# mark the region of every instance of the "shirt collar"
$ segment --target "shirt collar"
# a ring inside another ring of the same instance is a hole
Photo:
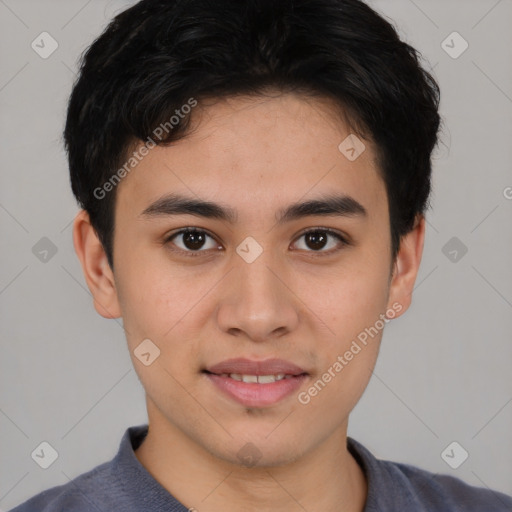
[[[148,424],[128,427],[123,435],[118,452],[113,461],[113,475],[129,498],[130,503],[134,503],[134,510],[166,510],[170,512],[187,512],[189,509],[175,499],[146,469],[136,457],[135,451],[141,444],[148,432]],[[410,503],[405,495],[401,498],[402,503],[397,504],[397,497],[393,491],[393,487],[397,484],[397,474],[393,474],[394,465],[377,459],[362,444],[347,436],[347,448],[364,472],[367,482],[368,492],[364,512],[384,512],[397,510],[398,505]]]

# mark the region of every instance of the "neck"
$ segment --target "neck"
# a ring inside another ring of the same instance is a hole
[[[244,467],[218,458],[205,450],[175,426],[166,421],[155,411],[146,437],[135,453],[139,461],[153,477],[171,494],[186,507],[202,512],[218,512],[228,510],[243,510],[249,512],[274,512],[296,510],[323,510],[327,512],[363,512],[367,493],[367,483],[363,471],[349,452],[346,445],[346,424],[313,450],[284,465],[260,467]]]

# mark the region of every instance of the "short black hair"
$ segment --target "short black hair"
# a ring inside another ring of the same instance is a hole
[[[72,190],[82,208],[86,210],[113,269],[114,210],[116,193],[114,178],[118,180],[130,170],[124,165],[125,172],[119,172],[138,143],[150,140],[157,144],[167,144],[186,136],[193,111],[180,108],[190,102],[240,95],[261,95],[270,89],[332,99],[345,112],[353,133],[376,144],[379,169],[387,190],[391,231],[392,261],[398,252],[401,238],[413,228],[416,217],[428,209],[431,186],[431,155],[437,141],[440,118],[438,111],[440,98],[439,87],[432,75],[422,67],[420,53],[401,39],[392,24],[360,0],[143,0],[116,16],[82,56],[79,73],[69,101],[64,137],[68,157]],[[155,141],[154,133],[157,126],[165,126],[165,133]]]

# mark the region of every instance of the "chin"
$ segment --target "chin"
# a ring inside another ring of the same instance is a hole
[[[273,429],[254,429],[254,436],[245,430],[243,435],[230,431],[233,435],[224,446],[209,446],[205,448],[214,456],[232,464],[248,468],[258,468],[282,466],[293,462],[300,458],[303,454],[305,445],[304,440],[295,440],[283,430],[283,432],[272,432]]]

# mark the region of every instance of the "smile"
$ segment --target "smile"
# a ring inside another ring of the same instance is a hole
[[[222,374],[221,377],[228,377],[237,381],[241,381],[247,383],[254,383],[265,384],[275,382],[287,378],[293,378],[293,375],[287,375],[282,373],[275,375],[245,375],[232,373],[230,374]]]

